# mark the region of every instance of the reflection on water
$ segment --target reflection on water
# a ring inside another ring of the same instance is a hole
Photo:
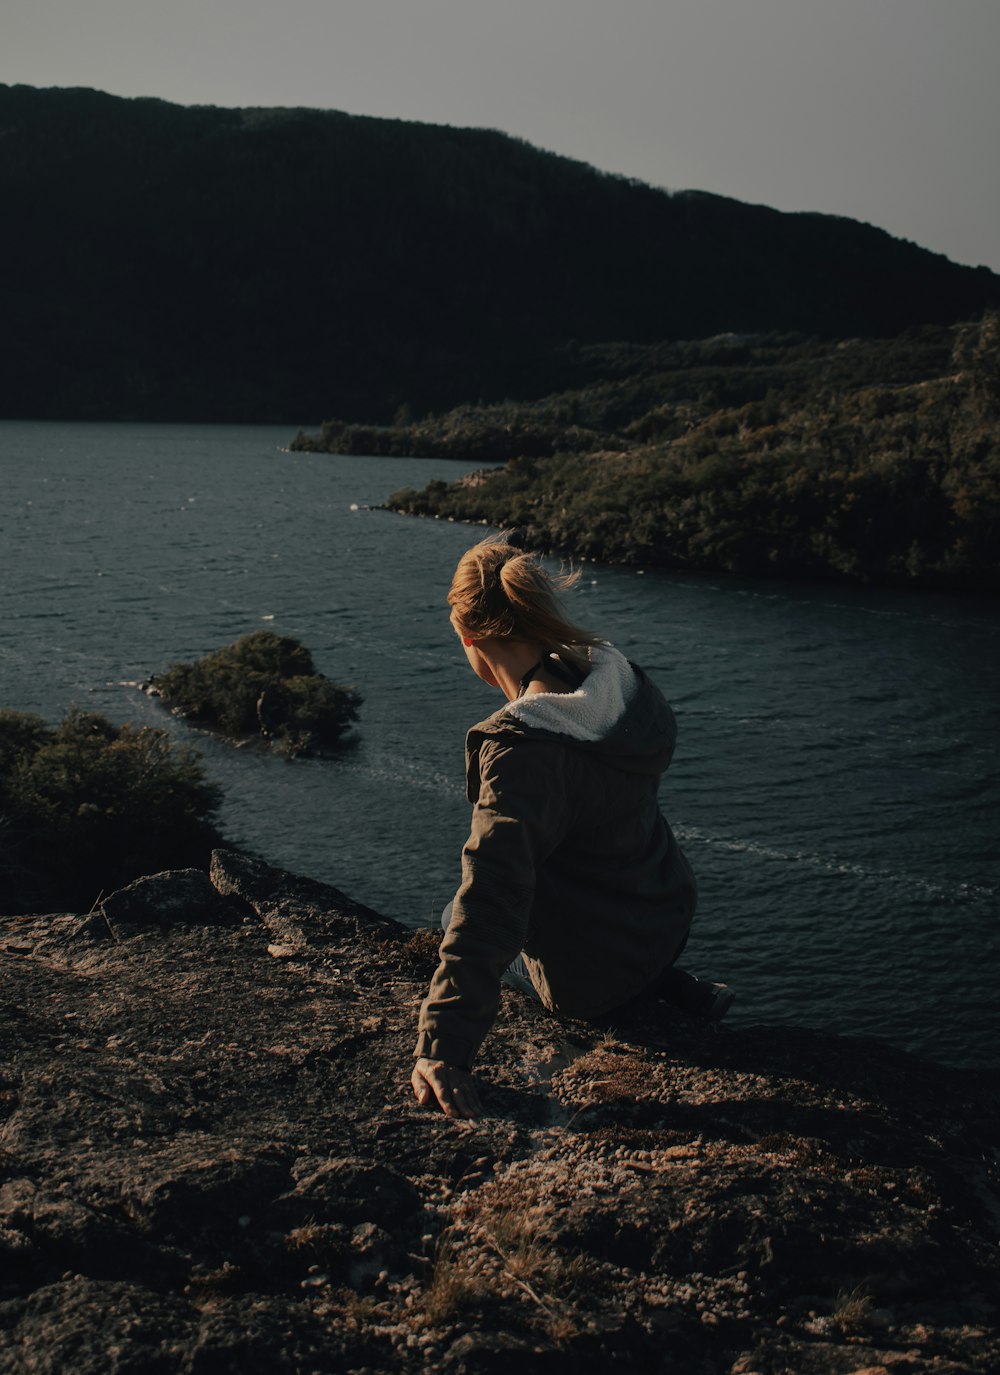
[[[0,424],[6,500],[0,512],[5,614],[0,627],[3,704],[56,717],[70,703],[162,726],[199,743],[226,792],[225,829],[272,861],[333,882],[364,902],[413,923],[431,923],[456,886],[467,821],[462,754],[464,730],[499,703],[469,672],[448,625],[444,595],[457,556],[480,532],[469,527],[369,510],[395,488],[461,472],[444,462],[340,458],[282,453],[286,430],[256,427],[23,424]],[[689,951],[692,967],[738,986],[732,1022],[795,1022],[886,1039],[953,1064],[998,1062],[997,820],[1000,786],[997,720],[1000,619],[993,603],[971,599],[657,574],[589,565],[574,595],[575,614],[647,667],[674,705],[681,729],[677,757],[663,788],[663,803],[700,877],[701,905]],[[358,740],[337,762],[286,761],[232,748],[176,722],[139,692],[120,685],[176,659],[195,657],[262,625],[303,639],[323,672],[359,687],[365,698]]]

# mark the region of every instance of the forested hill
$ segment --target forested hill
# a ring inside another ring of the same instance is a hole
[[[969,317],[1000,297],[1000,276],[960,265],[866,225],[832,216],[789,214],[692,191],[670,194],[540,150],[497,132],[424,125],[307,109],[222,109],[118,98],[92,91],[0,86],[0,247],[5,275],[0,413],[6,416],[311,421],[327,415],[378,422],[405,408],[417,414],[472,398],[531,397],[574,385],[576,348],[599,341],[701,338],[724,331],[792,330],[819,336],[891,335],[908,326]]]

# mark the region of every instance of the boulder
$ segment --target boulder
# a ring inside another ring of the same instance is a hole
[[[240,921],[241,915],[237,907],[222,894],[203,870],[190,868],[163,872],[142,877],[104,898],[100,904],[100,910],[111,927],[152,924],[164,925],[179,922],[192,922],[206,924],[223,924]]]

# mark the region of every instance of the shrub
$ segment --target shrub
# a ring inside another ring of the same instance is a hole
[[[258,734],[291,754],[320,753],[335,744],[356,718],[363,698],[353,689],[339,685],[315,671],[310,652],[292,638],[257,630],[193,663],[177,663],[150,679],[149,689],[161,696],[177,715],[211,725],[229,737],[242,738]]]
[[[201,759],[192,750],[175,748],[164,731],[152,728],[116,727],[100,715],[71,710],[57,727],[50,727],[36,715],[0,710],[0,911],[90,907],[102,889],[108,892],[141,875],[170,867],[207,864],[210,850],[221,838],[211,821],[222,799],[219,788],[205,780]]]

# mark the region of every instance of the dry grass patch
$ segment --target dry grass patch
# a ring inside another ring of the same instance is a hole
[[[361,1295],[349,1287],[341,1287],[330,1291],[315,1309],[317,1316],[343,1325],[348,1332],[362,1332],[371,1322],[375,1315],[376,1301],[371,1295]]]
[[[436,969],[439,962],[439,949],[443,933],[439,926],[416,931],[398,946],[395,952],[395,957],[402,969],[415,974],[430,977]]]
[[[292,1230],[286,1235],[284,1243],[286,1251],[291,1255],[307,1258],[318,1263],[325,1263],[342,1256],[345,1250],[345,1241],[344,1228],[340,1226],[320,1223],[310,1220]]]
[[[435,1326],[453,1320],[461,1308],[490,1301],[527,1303],[537,1311],[532,1325],[540,1324],[550,1339],[559,1343],[573,1338],[583,1327],[574,1306],[577,1302],[588,1303],[596,1293],[597,1267],[587,1255],[562,1249],[550,1230],[550,1209],[530,1190],[497,1190],[495,1186],[464,1201],[458,1221],[439,1238],[430,1275],[417,1308],[424,1322]]]
[[[487,1291],[480,1268],[476,1263],[479,1256],[466,1237],[460,1238],[449,1228],[440,1236],[436,1248],[429,1281],[424,1289],[421,1304],[422,1311],[429,1323],[438,1324],[448,1321],[462,1306],[483,1296]]]
[[[549,1231],[548,1222],[529,1211],[501,1208],[494,1211],[484,1211],[479,1219],[486,1240],[503,1262],[505,1271],[515,1281],[539,1281],[551,1288],[574,1284],[589,1273],[590,1267],[586,1257],[561,1251]]]
[[[624,1044],[609,1036],[588,1053],[574,1061],[560,1076],[561,1087],[573,1100],[586,1099],[595,1104],[632,1103],[649,1098],[658,1086],[657,1077],[644,1051]]]
[[[873,1304],[872,1298],[865,1285],[859,1285],[850,1290],[842,1290],[836,1295],[830,1320],[831,1324],[845,1336],[856,1335],[862,1332],[867,1328]]]
[[[185,1295],[189,1297],[194,1307],[201,1309],[213,1308],[222,1298],[245,1292],[247,1288],[247,1280],[243,1270],[238,1266],[226,1260],[221,1266],[210,1270],[198,1268],[192,1271],[184,1288]]]

